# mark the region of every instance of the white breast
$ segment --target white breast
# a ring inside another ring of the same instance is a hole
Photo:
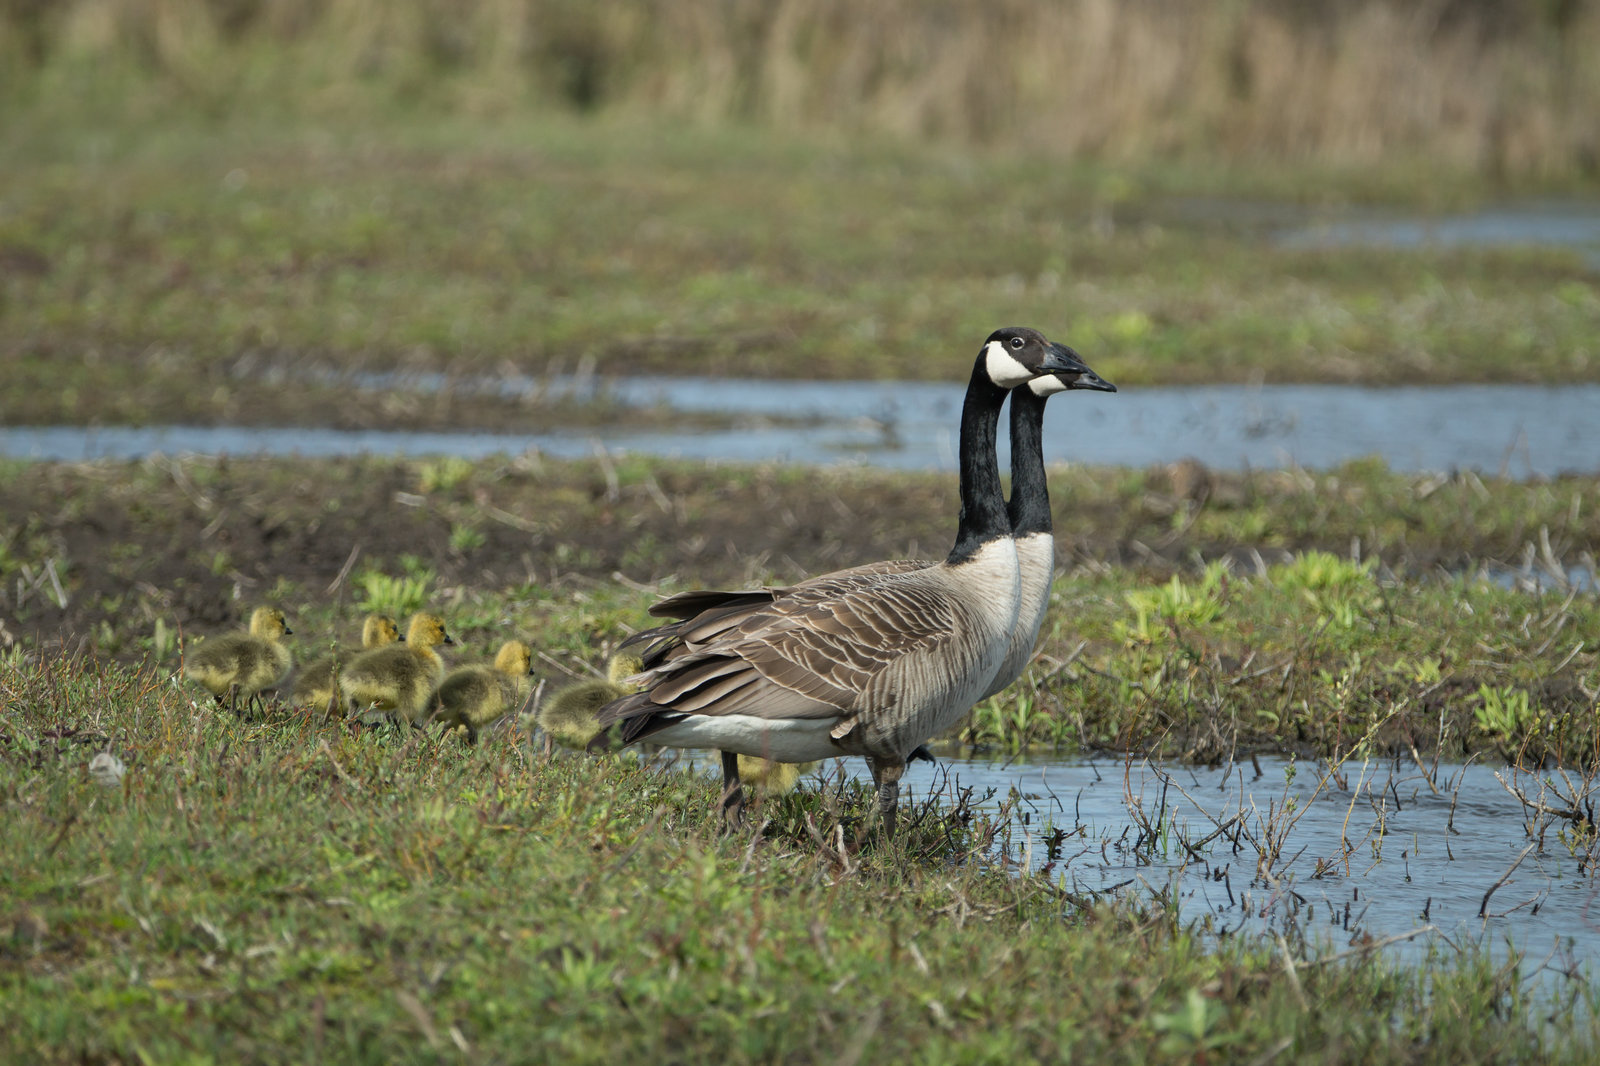
[[[1020,572],[1016,544],[1010,537],[986,543],[970,560],[960,565],[955,580],[961,583],[960,600],[968,609],[966,629],[959,640],[963,647],[927,657],[927,662],[909,665],[944,683],[929,685],[930,699],[918,717],[917,737],[901,754],[952,727],[980,699],[1008,653],[1021,601]]]
[[[1015,542],[1019,562],[1020,584],[1019,608],[1006,653],[996,675],[980,698],[986,698],[1003,690],[1019,677],[1031,659],[1049,600],[1054,570],[1054,534],[1040,532],[1017,538]]]

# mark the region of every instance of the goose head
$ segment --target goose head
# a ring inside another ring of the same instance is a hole
[[[1085,364],[1075,351],[1065,346],[1056,345],[1060,350],[1058,361],[1075,364],[1069,369],[1058,369],[1027,382],[1026,388],[1036,396],[1043,398],[1070,390],[1084,390],[1118,392],[1117,387],[1097,374]]]
[[[1006,327],[990,333],[980,355],[986,375],[996,385],[1007,390],[1048,376],[1071,382],[1056,391],[1072,388],[1082,388],[1115,391],[1115,387],[1099,378],[1071,348],[1049,340],[1039,331],[1025,327]]]

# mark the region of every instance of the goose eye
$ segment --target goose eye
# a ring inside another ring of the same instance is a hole
[[[1024,339],[1020,337],[1013,337],[1010,342],[1011,347],[1016,350],[1019,350],[1023,348],[1025,343]]]

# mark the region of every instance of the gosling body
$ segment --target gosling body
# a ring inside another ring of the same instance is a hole
[[[644,668],[638,655],[624,653],[615,656],[609,661],[607,678],[580,682],[565,687],[549,696],[541,705],[535,717],[537,724],[553,742],[575,749],[587,749],[603,731],[598,722],[600,708],[637,690],[624,680],[638,673]]]
[[[261,706],[259,693],[282,682],[291,669],[293,657],[281,638],[292,633],[281,610],[263,606],[252,613],[248,630],[210,638],[189,651],[185,658],[184,675],[207,689],[220,705],[226,695],[231,710],[237,713],[239,695],[246,697],[246,707]]]
[[[378,712],[394,720],[414,724],[420,721],[427,711],[429,698],[444,676],[444,664],[435,647],[455,644],[439,616],[418,612],[409,622],[405,643],[382,647],[358,654],[339,674],[340,693],[356,708]]]
[[[338,680],[340,660],[338,655],[328,655],[313,661],[297,673],[293,691],[294,702],[308,706],[329,706],[337,699],[339,692]],[[366,618],[363,625],[362,650],[369,650],[394,644],[402,639],[398,626],[392,618],[374,613]]]
[[[524,680],[532,673],[532,656],[528,645],[520,641],[508,641],[501,647],[492,666],[469,666],[457,668],[446,675],[428,701],[428,718],[449,729],[464,728],[469,743],[476,743],[479,732],[514,710],[521,701]]]

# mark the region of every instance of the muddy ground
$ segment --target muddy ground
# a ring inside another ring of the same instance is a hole
[[[12,464],[0,469],[0,640],[42,649],[92,645],[119,631],[147,632],[157,617],[176,627],[208,629],[237,621],[243,602],[270,596],[323,599],[349,594],[339,575],[374,567],[395,574],[426,568],[438,585],[490,590],[569,583],[715,585],[790,579],[876,558],[941,555],[952,536],[957,503],[953,477],[791,466],[736,467],[622,457],[563,462],[530,454],[475,463],[386,459],[256,460],[187,457],[84,464]],[[1296,471],[1238,476],[1182,464],[1148,471],[1055,470],[1052,479],[1060,565],[1065,569],[1130,568],[1155,580],[1225,555],[1247,568],[1311,548],[1379,557],[1386,568],[1412,576],[1550,556],[1579,564],[1600,537],[1600,478],[1580,478],[1545,484],[1411,478],[1361,464],[1319,477]]]

